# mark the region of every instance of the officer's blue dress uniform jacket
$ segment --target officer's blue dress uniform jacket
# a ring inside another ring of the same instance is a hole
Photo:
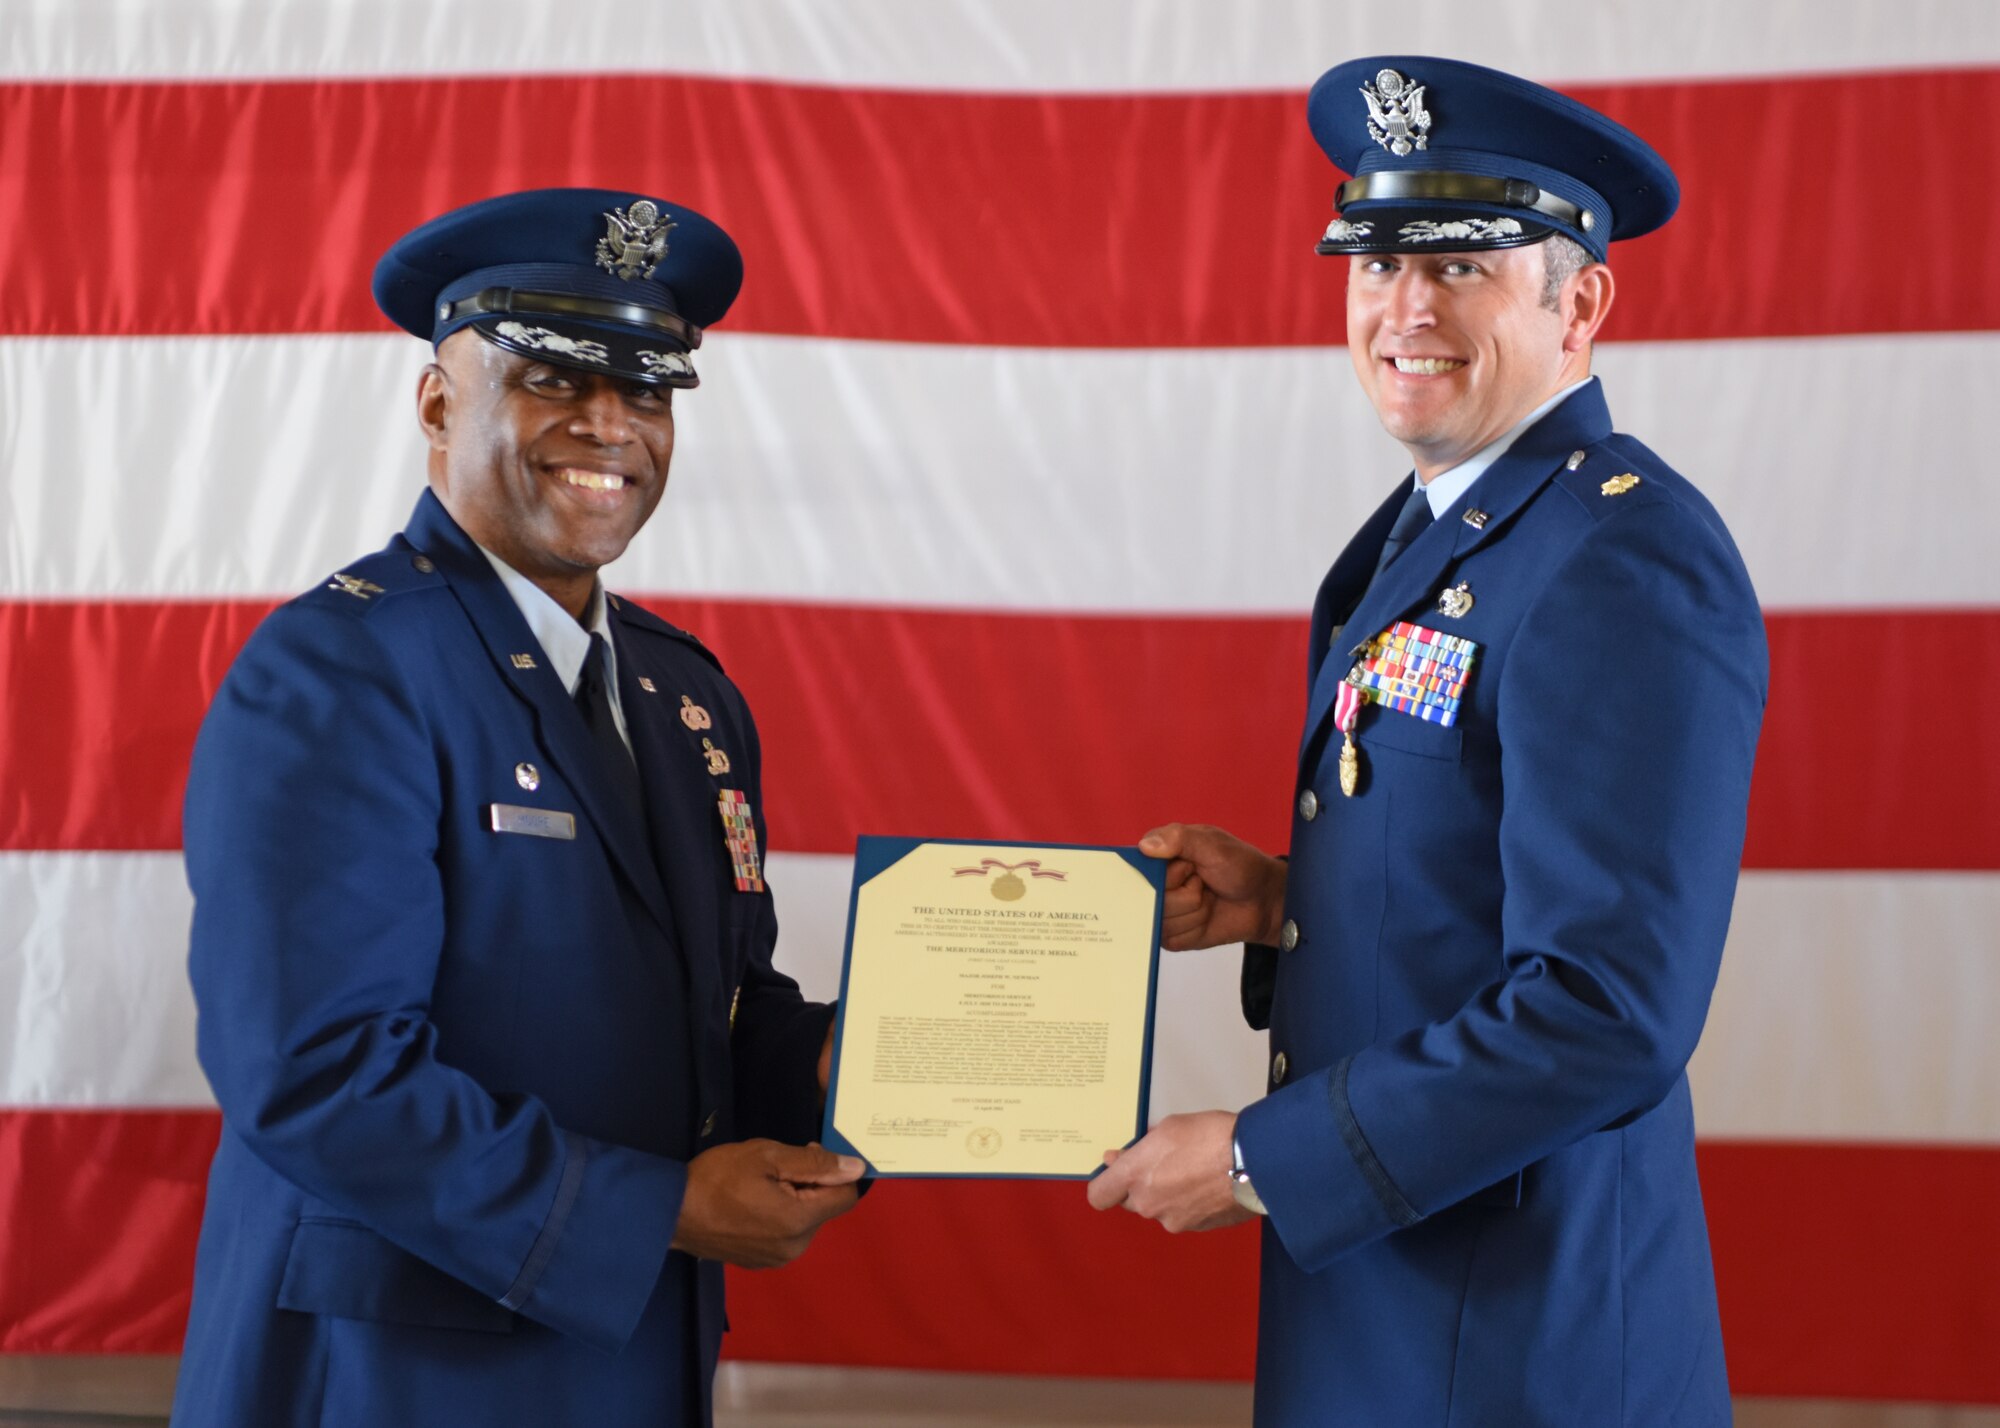
[[[691,1156],[712,1144],[758,1134],[805,1142],[817,1129],[815,1061],[830,1016],[772,968],[775,921],[769,893],[736,890],[716,800],[725,787],[747,794],[764,847],[758,740],[742,697],[698,642],[627,602],[612,601],[619,680],[646,821],[595,766],[585,723],[484,556],[427,492],[404,536],[272,614],[239,656],[208,714],[195,751],[184,816],[200,1058],[223,1112],[173,1422],[181,1428],[682,1424],[703,1421],[723,1324],[721,1267],[669,1251]],[[573,840],[492,831],[494,803],[573,814]],[[710,729],[685,727],[682,695],[710,714]],[[710,774],[701,738],[727,754],[729,773]]]
[[[1273,1088],[1239,1119],[1241,1153],[1270,1215],[1263,1236],[1257,1423],[1322,1427],[1712,1425],[1731,1419],[1684,1069],[1703,1026],[1731,910],[1768,669],[1761,616],[1740,556],[1710,503],[1638,441],[1614,433],[1599,383],[1590,382],[1531,428],[1369,586],[1374,563],[1408,486],[1387,500],[1330,570],[1315,608],[1299,780],[1286,911],[1299,935],[1290,951],[1251,950],[1245,964],[1245,1011],[1272,1034]],[[1360,785],[1352,798],[1339,793],[1334,694],[1358,644],[1402,618],[1479,644],[1458,722],[1449,728],[1373,704],[1359,713]],[[1439,593],[1464,582],[1475,603],[1458,619],[1438,612]],[[1606,480],[1630,474],[1638,484],[1606,495]]]

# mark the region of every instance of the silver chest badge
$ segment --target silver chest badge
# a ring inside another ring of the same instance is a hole
[[[1361,90],[1369,108],[1368,128],[1371,138],[1398,157],[1408,156],[1413,150],[1426,150],[1432,120],[1423,103],[1426,86],[1412,84],[1393,69],[1384,69],[1378,73],[1372,85],[1364,85]]]
[[[1437,606],[1439,613],[1449,618],[1461,618],[1470,612],[1476,602],[1467,582],[1461,582],[1455,587],[1446,589],[1439,597]]]
[[[639,277],[650,278],[658,264],[667,254],[667,237],[677,225],[665,218],[657,206],[647,199],[634,201],[625,209],[606,212],[607,234],[597,242],[595,253],[596,264],[624,280]]]

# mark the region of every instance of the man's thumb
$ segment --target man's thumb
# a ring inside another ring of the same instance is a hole
[[[865,1163],[857,1157],[836,1154],[817,1144],[800,1147],[785,1147],[776,1164],[779,1178],[797,1184],[828,1185],[848,1184],[860,1179],[865,1169]]]

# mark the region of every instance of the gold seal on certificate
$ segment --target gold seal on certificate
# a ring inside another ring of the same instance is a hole
[[[1145,1130],[1164,865],[1132,849],[865,838],[859,843],[824,1139],[830,1148],[861,1156],[878,1176],[1087,1177],[1099,1167],[1104,1149],[1125,1146]]]

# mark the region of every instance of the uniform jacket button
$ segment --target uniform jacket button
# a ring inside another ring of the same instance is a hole
[[[1279,1051],[1274,1057],[1271,1070],[1271,1078],[1274,1085],[1282,1085],[1285,1080],[1288,1068],[1288,1060],[1285,1052]]]
[[[426,556],[418,555],[413,558],[412,565],[417,572],[425,574],[433,573],[435,569],[434,563]]]
[[[1289,952],[1296,948],[1300,940],[1300,929],[1295,920],[1287,919],[1282,926],[1279,941],[1280,950]]]
[[[1307,788],[1299,794],[1297,805],[1300,816],[1306,821],[1311,821],[1316,818],[1319,807],[1319,801],[1314,790]]]

